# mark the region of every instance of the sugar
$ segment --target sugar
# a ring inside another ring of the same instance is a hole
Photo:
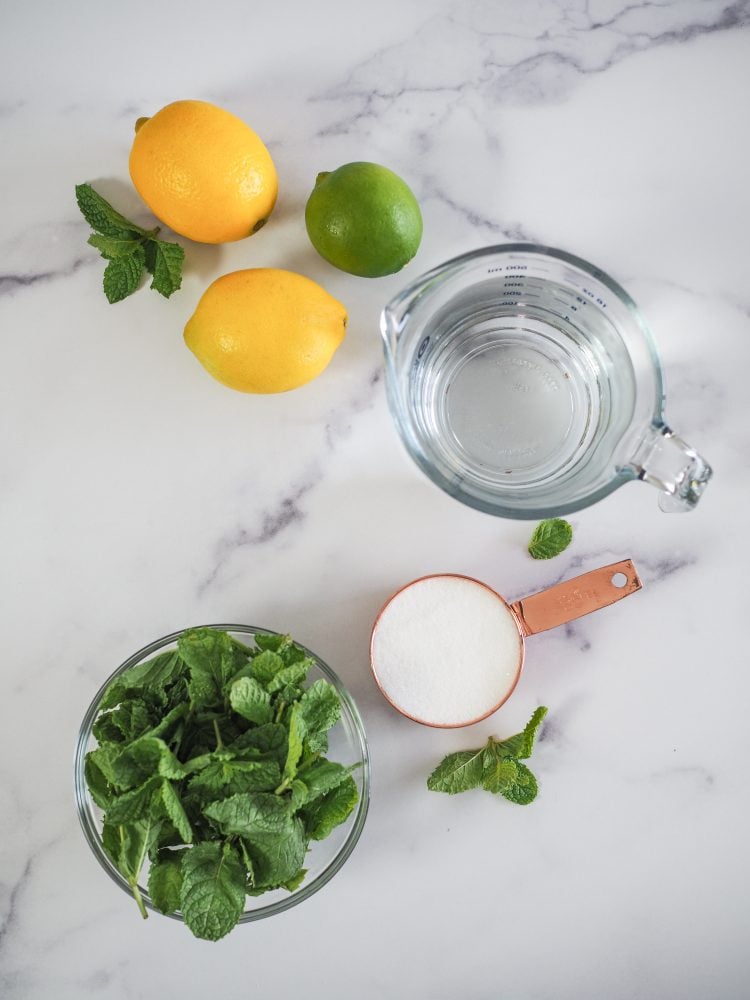
[[[384,694],[397,708],[418,721],[445,726],[468,724],[487,714],[505,698],[516,682],[521,662],[521,638],[515,618],[502,600],[482,584],[462,577],[445,575],[424,578],[410,585],[394,597],[381,614],[371,642],[373,670]]]

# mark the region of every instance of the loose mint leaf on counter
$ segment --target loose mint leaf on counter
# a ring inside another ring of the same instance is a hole
[[[103,286],[108,302],[114,303],[126,298],[136,290],[146,269],[154,276],[150,287],[167,298],[181,286],[184,249],[178,244],[156,239],[161,227],[146,230],[124,217],[88,184],[76,185],[76,198],[78,206],[87,222],[96,231],[88,240],[108,262],[104,273]]]
[[[498,794],[517,804],[527,804],[534,800],[538,790],[536,778],[522,760],[531,756],[537,732],[548,710],[543,705],[536,709],[522,732],[502,741],[490,737],[485,745],[477,750],[460,751],[449,755],[440,763],[427,780],[427,789],[452,794],[479,787],[493,793]]]
[[[105,269],[103,279],[103,286],[106,297],[111,304],[122,300],[137,290],[145,267],[145,254],[143,248],[139,245],[126,255],[111,259]]]
[[[148,881],[148,891],[154,906],[165,915],[171,913],[180,908],[182,884],[182,859],[183,851],[167,851],[160,852],[158,860],[150,866]]]
[[[528,547],[529,554],[535,559],[549,559],[555,557],[567,548],[572,540],[572,526],[565,520],[557,518],[542,521],[534,531]]]
[[[496,743],[497,748],[502,754],[520,759],[526,759],[531,756],[536,736],[543,720],[547,714],[548,709],[544,706],[540,706],[535,710],[526,726],[522,732],[501,742]]]
[[[182,855],[182,883],[180,897],[180,909],[187,925],[196,937],[214,941],[224,937],[237,923],[244,907],[246,888],[246,870],[236,850],[228,844],[214,841],[197,844]]]
[[[511,787],[517,780],[519,774],[517,761],[511,758],[499,757],[494,747],[490,745],[484,749],[483,762],[483,768],[481,782],[484,789],[491,792],[504,794],[504,790]]]
[[[146,261],[149,271],[154,275],[150,287],[167,298],[181,287],[184,250],[179,244],[156,240],[152,240],[149,245],[153,256],[149,255]]]
[[[120,239],[131,239],[145,235],[146,231],[121,215],[100,195],[88,183],[76,185],[75,191],[78,207],[86,220],[93,229],[102,234]]]
[[[432,773],[428,779],[427,786],[429,790],[445,792],[449,794],[456,794],[479,786],[482,781],[484,747],[477,750],[461,751],[450,754],[445,758]]]
[[[87,241],[90,245],[98,249],[102,257],[106,259],[113,259],[131,254],[134,250],[138,249],[141,245],[140,241],[136,239],[127,239],[97,234],[93,234]]]
[[[517,775],[513,782],[499,789],[501,795],[513,803],[524,805],[528,804],[536,798],[538,789],[536,779],[532,772],[523,763],[516,761]]]

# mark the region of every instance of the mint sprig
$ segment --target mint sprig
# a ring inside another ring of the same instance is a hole
[[[145,269],[154,276],[150,287],[167,298],[181,286],[184,249],[178,244],[157,239],[160,227],[146,230],[127,219],[118,212],[88,184],[80,184],[75,187],[77,204],[85,219],[96,232],[88,238],[88,243],[98,249],[101,255],[108,263],[104,273],[103,284],[105,295],[110,303],[118,302],[132,294],[139,286]]]
[[[567,548],[572,540],[572,527],[569,522],[563,519],[556,518],[542,521],[534,531],[528,547],[529,554],[535,559],[549,559],[555,557]]]
[[[543,705],[535,710],[523,731],[505,740],[500,741],[490,737],[485,745],[475,750],[460,751],[446,756],[426,781],[429,790],[455,794],[480,787],[518,804],[529,804],[536,797],[538,788],[535,776],[521,760],[530,758],[538,730],[548,710]]]

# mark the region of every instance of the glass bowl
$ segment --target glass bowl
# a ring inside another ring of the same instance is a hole
[[[326,840],[312,841],[305,859],[307,874],[303,883],[295,891],[273,890],[256,897],[248,896],[239,923],[246,923],[282,912],[308,898],[324,886],[341,868],[355,847],[364,825],[369,803],[370,768],[367,742],[363,723],[354,701],[336,674],[312,651],[297,643],[315,662],[308,675],[308,684],[322,677],[335,687],[341,702],[341,719],[329,733],[329,759],[346,766],[359,765],[351,772],[359,790],[359,802],[346,821],[334,829]],[[92,730],[103,695],[112,680],[133,666],[160,652],[174,648],[184,629],[154,641],[132,655],[116,669],[100,688],[86,712],[80,728],[75,754],[74,777],[76,805],[82,829],[96,859],[112,880],[132,896],[131,888],[104,851],[100,837],[102,813],[92,800],[84,776],[85,754],[97,745]],[[258,634],[274,635],[273,630],[236,624],[219,624],[206,626],[224,631],[241,641]],[[146,907],[156,913],[147,889],[147,867],[145,865],[138,885]],[[182,921],[179,911],[168,915]]]

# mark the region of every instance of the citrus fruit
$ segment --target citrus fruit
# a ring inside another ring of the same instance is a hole
[[[277,193],[277,174],[271,157],[261,139],[240,119],[223,109],[204,101],[186,100],[169,104],[150,118],[138,120],[129,163],[131,177],[137,191],[157,218],[181,235],[198,242],[217,243],[239,240],[254,233],[265,223],[275,204]]]
[[[384,166],[367,162],[347,163],[332,172],[320,173],[306,206],[305,219],[308,235],[315,249],[330,263],[342,270],[359,276],[378,277],[397,272],[416,254],[422,235],[422,218],[418,202],[410,189],[400,177]]]
[[[204,293],[184,330],[185,342],[208,372],[219,381],[236,390],[252,393],[279,393],[298,387],[313,379],[325,369],[344,337],[347,320],[346,308],[311,279],[286,270],[259,268],[235,271],[216,279]]]

